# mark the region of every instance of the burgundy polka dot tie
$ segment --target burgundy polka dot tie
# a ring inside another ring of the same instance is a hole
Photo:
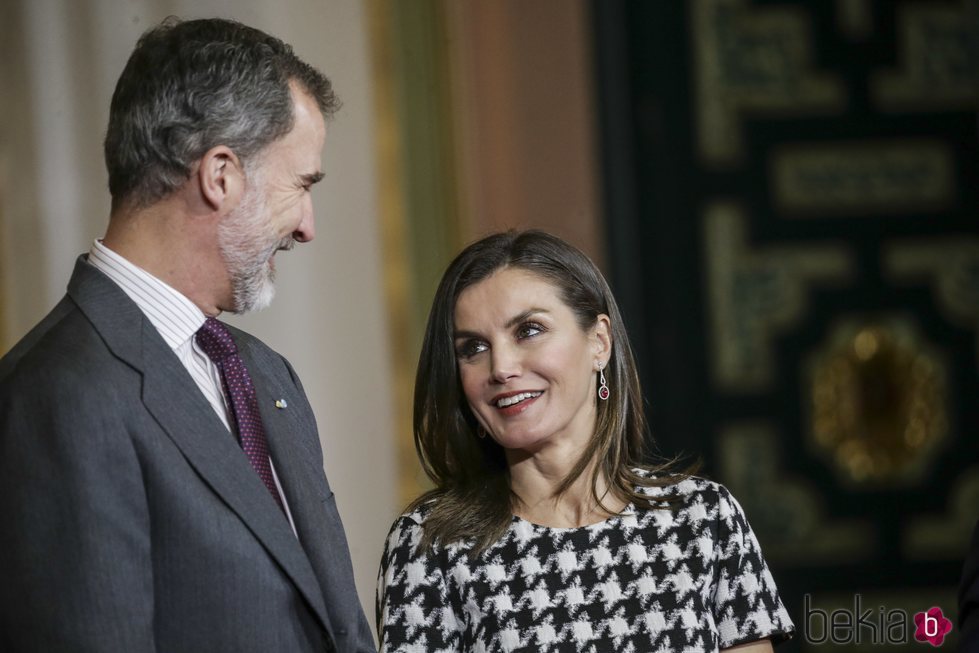
[[[249,374],[227,327],[215,318],[207,318],[204,324],[196,333],[196,341],[203,351],[217,366],[220,371],[225,393],[231,405],[231,415],[232,429],[237,431],[240,444],[251,464],[281,508],[283,504],[273,479],[267,442],[259,411],[256,393]]]

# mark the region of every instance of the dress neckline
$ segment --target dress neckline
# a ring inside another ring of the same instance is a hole
[[[512,515],[512,526],[519,526],[528,527],[532,529],[553,532],[566,532],[583,531],[591,529],[599,530],[613,523],[626,517],[634,517],[636,513],[634,503],[628,502],[621,512],[609,516],[602,520],[580,526],[568,527],[561,527],[549,526],[530,521],[517,515]]]

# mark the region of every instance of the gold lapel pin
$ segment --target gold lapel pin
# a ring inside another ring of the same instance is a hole
[[[279,399],[275,401],[275,407],[279,409],[283,409],[287,408],[287,403],[285,399]]]

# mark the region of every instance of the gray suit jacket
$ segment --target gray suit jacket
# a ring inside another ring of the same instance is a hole
[[[298,539],[233,437],[223,425],[178,359],[138,308],[115,284],[80,257],[64,300],[0,361],[0,651],[223,652],[374,651],[373,639],[356,594],[345,535],[324,470],[315,420],[301,385],[290,364],[259,341],[238,330],[232,331],[255,385],[272,456],[295,521]],[[284,410],[273,405],[280,397],[288,403]]]

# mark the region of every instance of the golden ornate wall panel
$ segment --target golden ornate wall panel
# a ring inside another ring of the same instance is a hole
[[[804,622],[803,597],[829,607],[860,594],[884,606],[940,606],[955,619],[955,590],[969,533],[979,518],[979,83],[979,0],[833,0],[692,0],[688,2],[596,1],[596,48],[603,136],[603,163],[611,274],[641,367],[656,446],[665,455],[702,455],[707,473],[728,484],[741,501],[766,552],[797,625]],[[820,650],[801,637],[779,651]],[[877,650],[868,641],[845,650]]]
[[[795,6],[755,7],[745,0],[691,0],[692,22],[698,41],[693,53],[696,66],[698,121],[698,142],[705,162],[713,164],[732,163],[744,155],[743,122],[753,115],[841,113],[846,105],[845,91],[840,79],[814,67],[812,52],[812,33],[809,17],[804,9]]]
[[[951,144],[937,140],[902,139],[897,141],[877,142],[840,142],[790,146],[774,149],[770,163],[772,192],[780,215],[787,217],[823,217],[835,215],[846,217],[855,213],[888,216],[947,209],[954,204],[955,175],[954,156]]]
[[[785,245],[754,248],[747,242],[746,215],[734,204],[719,202],[707,207],[704,214],[705,257],[712,335],[713,371],[716,384],[728,392],[737,393],[753,390],[768,390],[776,379],[774,342],[779,332],[799,322],[807,312],[808,289],[810,285],[842,284],[853,272],[852,258],[843,245],[828,245],[816,248]]]
[[[975,333],[977,338],[977,368],[979,368],[979,236],[974,238],[899,240],[889,243],[884,252],[884,269],[896,285],[904,286],[925,283],[930,288],[938,308],[947,320]]]
[[[801,476],[786,473],[776,431],[770,424],[749,422],[733,424],[720,433],[722,474],[726,484],[740,501],[753,508],[750,516],[753,527],[764,533],[780,532],[782,536],[771,541],[765,552],[767,558],[780,562],[802,564],[836,564],[869,559],[877,547],[880,534],[870,519],[835,519],[815,484]]]
[[[872,98],[877,109],[884,112],[932,111],[937,108],[953,110],[974,110],[979,101],[979,74],[976,32],[979,21],[979,3],[975,0],[956,2],[899,2],[896,31],[898,48],[896,66],[873,74],[871,85]]]

